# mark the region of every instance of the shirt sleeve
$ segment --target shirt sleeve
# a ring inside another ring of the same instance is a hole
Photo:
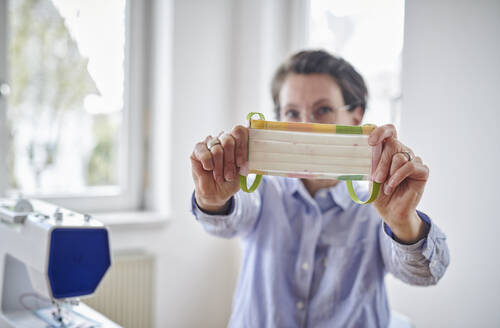
[[[262,203],[262,192],[264,181],[262,181],[261,186],[255,191],[251,193],[242,192],[241,190],[232,197],[229,213],[226,215],[215,215],[204,212],[199,208],[195,200],[194,191],[192,195],[191,210],[195,217],[207,232],[214,235],[225,238],[231,238],[236,236],[240,237],[244,237],[250,234],[254,229],[258,221],[260,215]]]
[[[427,285],[435,285],[444,274],[449,263],[449,251],[446,242],[446,237],[442,231],[432,222],[428,216],[418,210],[417,213],[424,222],[430,226],[427,236],[414,244],[408,245],[401,244],[392,238],[392,232],[386,228],[385,224],[381,224],[380,235],[380,247],[386,270],[391,273],[397,278],[409,284],[426,286]]]

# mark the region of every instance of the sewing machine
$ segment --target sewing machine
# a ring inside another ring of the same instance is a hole
[[[0,328],[9,327],[71,327],[88,328],[120,327],[105,317],[79,301],[79,297],[92,295],[111,265],[110,249],[107,228],[88,215],[84,215],[43,202],[19,199],[17,200],[0,200]]]

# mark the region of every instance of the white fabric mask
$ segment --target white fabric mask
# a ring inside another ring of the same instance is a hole
[[[243,191],[250,192],[254,191],[260,182],[262,175],[271,175],[310,179],[334,179],[346,181],[349,193],[355,202],[365,204],[374,201],[377,197],[380,185],[376,183],[371,183],[371,195],[367,201],[360,201],[353,190],[352,180],[371,180],[372,166],[376,167],[372,162],[374,147],[368,145],[368,137],[375,127],[374,125],[356,126],[345,126],[330,124],[282,122],[265,121],[263,115],[259,113],[250,113],[248,117],[250,121],[248,148],[248,173],[258,174],[251,188],[247,188],[246,177],[240,176],[240,184]],[[262,120],[250,120],[254,114],[258,114]]]

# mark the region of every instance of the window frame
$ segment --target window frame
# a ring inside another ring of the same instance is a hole
[[[145,102],[147,62],[148,48],[148,39],[145,35],[148,31],[147,8],[146,2],[126,0],[125,11],[125,26],[124,99],[123,118],[120,137],[119,162],[127,164],[119,166],[119,187],[91,187],[83,193],[67,194],[22,194],[27,198],[36,198],[57,204],[64,207],[83,212],[134,211],[142,208],[144,202],[142,198],[144,187],[143,183],[144,151],[144,139]],[[7,81],[8,73],[7,60],[8,38],[8,0],[0,0],[0,83]],[[4,98],[0,97],[0,157],[6,158],[7,150],[6,115],[7,104]],[[7,188],[7,167],[5,161],[0,161],[0,195],[10,197],[14,196]]]

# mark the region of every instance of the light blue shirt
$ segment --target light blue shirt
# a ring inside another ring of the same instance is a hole
[[[390,319],[390,314],[383,276],[388,272],[405,282],[415,285],[433,285],[442,277],[450,260],[444,233],[423,213],[417,213],[430,227],[427,237],[412,245],[402,245],[391,238],[392,232],[386,227],[373,206],[356,204],[350,199],[344,182],[330,189],[322,189],[312,198],[299,179],[264,176],[261,184],[255,193],[238,192],[233,198],[229,215],[209,215],[198,209],[193,196],[192,209],[197,219],[209,233],[225,238],[240,237],[243,244],[243,256],[241,272],[233,301],[233,309],[229,326],[234,327],[387,327]]]

